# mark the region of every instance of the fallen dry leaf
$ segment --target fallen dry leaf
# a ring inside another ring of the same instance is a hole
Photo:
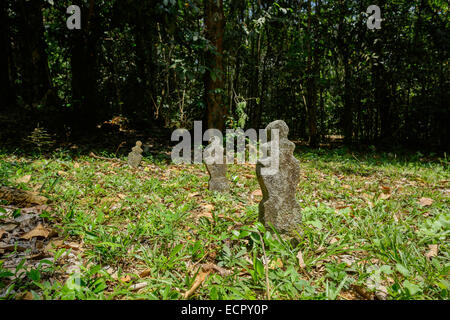
[[[42,237],[46,238],[50,236],[52,232],[52,230],[46,228],[40,224],[32,230],[21,236],[21,237],[19,238],[28,240],[34,237]]]
[[[335,243],[339,241],[338,240],[337,238],[332,238],[329,242],[330,245]]]
[[[130,290],[135,291],[143,288],[147,286],[147,283],[136,283],[138,284],[131,285],[129,288]]]
[[[391,197],[391,194],[387,193],[381,193],[380,195],[380,199],[387,200]]]
[[[199,193],[195,192],[193,193],[191,193],[187,196],[190,197],[188,198],[201,196]]]
[[[302,269],[306,268],[306,265],[303,259],[303,256],[301,251],[299,251],[297,255],[298,260],[299,264],[299,265]]]
[[[53,249],[57,249],[64,245],[64,241],[59,239],[60,240],[55,240],[51,241],[45,246],[44,251],[48,252],[52,250]]]
[[[139,273],[139,277],[142,278],[144,278],[150,275],[151,273],[151,269],[146,269],[144,270]]]
[[[381,186],[382,192],[387,194],[391,193],[391,188],[387,186]]]
[[[262,196],[262,192],[259,188],[258,190],[253,191],[251,195],[254,196]]]
[[[203,206],[203,209],[207,211],[213,211],[215,209],[214,205],[210,204],[207,204]]]
[[[340,257],[340,261],[344,263],[349,267],[351,267],[353,263],[354,263],[356,262],[356,258],[354,256],[348,255],[343,255]]]
[[[3,235],[7,233],[5,230],[1,229],[0,230],[0,240],[3,236]]]
[[[129,275],[125,275],[127,276],[123,277],[120,279],[121,281],[126,283],[131,281],[131,277]]]
[[[389,296],[387,289],[385,286],[380,285],[375,292],[375,295],[378,300],[387,300]]]
[[[207,264],[202,265],[203,270],[206,272],[214,271],[218,272],[221,276],[227,276],[233,273],[231,272],[233,271],[227,270],[212,263],[209,263]]]
[[[363,298],[367,300],[373,300],[372,295],[371,293],[366,290],[366,289],[361,286],[355,284],[351,286],[352,289]]]
[[[74,168],[79,168],[80,166],[81,165],[77,162],[74,163]]]
[[[203,270],[200,270],[197,275],[191,287],[188,291],[184,293],[183,297],[184,299],[188,299],[195,291],[205,280],[208,275],[209,275],[211,271],[204,272]]]
[[[4,186],[0,186],[0,199],[5,200],[11,203],[15,204],[19,204],[23,206],[26,204],[42,204],[46,203],[48,199],[42,196],[39,196],[37,193],[9,187]]]
[[[9,232],[15,229],[18,225],[14,223],[10,223],[2,225],[2,230],[8,232]]]
[[[426,257],[430,259],[433,257],[436,257],[438,254],[438,246],[437,244],[433,244],[428,246],[429,247],[429,251],[425,254]]]
[[[0,242],[0,250],[4,251],[2,252],[9,251],[17,251],[22,252],[28,249],[28,248],[19,244],[7,244],[3,242]]]
[[[205,217],[211,220],[213,219],[213,214],[210,212],[203,212],[197,215],[198,218]]]
[[[34,185],[32,188],[32,189],[34,192],[38,192],[42,189],[43,185],[44,184],[36,184],[38,185]]]
[[[25,184],[29,182],[31,179],[31,175],[26,175],[20,178],[16,179],[16,183],[25,183]]]
[[[22,300],[34,300],[33,294],[29,291],[27,291],[27,292],[24,296],[23,294]]]
[[[433,201],[433,199],[423,197],[419,200],[419,204],[422,206],[428,206],[432,205]]]
[[[82,248],[82,244],[74,242],[69,242],[71,243],[65,243],[60,246],[63,248],[75,250],[84,251]]]
[[[283,264],[282,260],[279,258],[275,259],[277,260],[273,260],[270,262],[269,269],[273,270],[279,268],[283,268],[284,265]]]

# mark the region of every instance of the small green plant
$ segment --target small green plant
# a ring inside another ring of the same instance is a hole
[[[26,142],[30,143],[36,147],[40,153],[45,150],[52,146],[55,142],[51,135],[47,132],[47,130],[43,128],[38,125],[32,132],[28,137],[26,140]]]

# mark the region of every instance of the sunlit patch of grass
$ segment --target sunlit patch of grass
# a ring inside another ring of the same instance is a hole
[[[80,243],[83,249],[79,254],[83,264],[79,273],[56,278],[50,282],[43,276],[13,282],[0,275],[3,293],[14,284],[16,294],[5,294],[4,298],[15,298],[19,292],[32,291],[35,298],[46,299],[181,299],[194,283],[201,265],[212,264],[224,272],[210,272],[202,285],[191,295],[190,299],[262,299],[269,293],[272,299],[359,299],[383,295],[389,299],[447,299],[449,287],[449,176],[448,163],[444,160],[430,162],[378,153],[356,154],[343,149],[329,150],[304,150],[298,153],[302,175],[296,195],[303,209],[303,233],[292,243],[267,230],[257,222],[259,196],[254,191],[260,189],[252,165],[230,165],[228,175],[232,188],[229,194],[217,194],[207,190],[208,175],[202,165],[172,165],[153,157],[146,157],[138,170],[128,168],[125,161],[106,161],[83,156],[73,157],[63,152],[47,159],[37,157],[27,158],[0,153],[0,180],[7,185],[36,190],[51,199],[53,221],[61,237]],[[62,258],[35,272],[41,275],[54,275],[65,270],[66,266]],[[29,173],[32,177],[29,183],[20,185],[14,180]],[[438,255],[427,257],[430,245],[438,245]],[[419,200],[424,197],[432,199],[432,205],[422,206]],[[269,280],[269,289],[266,284],[266,268]],[[304,265],[299,262],[300,251]]]

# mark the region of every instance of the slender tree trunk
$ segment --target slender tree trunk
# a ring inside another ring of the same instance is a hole
[[[17,48],[20,56],[19,61],[20,73],[22,77],[22,89],[21,91],[25,104],[32,107],[36,107],[47,103],[52,93],[52,88],[48,64],[48,58],[46,52],[46,45],[44,39],[44,31],[42,9],[42,1],[30,1],[20,0],[15,3],[19,33],[21,35],[16,40]]]
[[[379,112],[380,126],[379,142],[391,144],[393,138],[392,133],[392,124],[393,122],[391,110],[391,96],[389,90],[389,86],[387,73],[381,59],[384,55],[383,52],[382,41],[379,41],[375,44],[374,51],[380,61],[377,61],[376,65],[373,65],[373,74],[375,93],[375,103]],[[385,1],[380,0],[380,6],[384,6]],[[384,29],[378,30],[382,34]]]
[[[267,99],[269,88],[269,80],[270,76],[267,71],[268,61],[273,56],[273,52],[272,47],[271,38],[269,38],[270,33],[269,28],[266,28],[267,46],[266,52],[264,56],[263,67],[261,75],[261,92],[260,97],[261,95],[260,102],[258,108],[258,112],[256,122],[256,126],[253,128],[261,128],[262,124],[262,111],[264,106],[267,105]]]
[[[205,0],[205,11],[206,37],[215,48],[216,52],[208,51],[206,55],[207,71],[205,74],[205,93],[206,99],[208,128],[214,128],[223,131],[225,127],[225,120],[227,113],[226,107],[223,102],[224,86],[223,51],[223,40],[225,24],[225,20],[223,8],[223,0]]]
[[[260,91],[261,93],[265,89],[260,80],[262,78],[261,69],[261,62],[262,64],[261,57],[262,53],[261,46],[261,42],[263,34],[263,31],[260,31],[257,36],[256,45],[256,64],[254,72],[255,76],[252,80],[252,84],[254,85],[254,93],[253,97],[257,98],[257,101],[255,98],[255,105],[252,124],[252,128],[259,128],[260,126],[262,114],[262,105],[263,107]],[[255,12],[260,16],[262,8],[261,4],[261,0],[258,0],[257,5]],[[262,85],[261,91],[260,90],[260,82]]]
[[[134,29],[134,33],[136,40],[136,63],[138,75],[141,81],[138,85],[139,89],[137,103],[132,108],[131,113],[141,111],[150,116],[152,112],[156,111],[154,107],[157,102],[156,94],[155,77],[157,72],[155,62],[155,52],[154,47],[155,35],[157,34],[156,21],[154,14],[154,9],[155,3],[149,2],[146,1],[145,9],[139,8],[140,10],[135,13],[136,20]]]
[[[4,50],[1,50],[0,63],[0,112],[9,108],[14,102],[14,93],[13,88],[14,88],[11,69],[11,43],[9,25],[9,18],[7,10],[8,8],[8,4],[6,1],[2,1],[0,5],[0,36],[1,46]]]
[[[351,77],[350,67],[348,59],[346,52],[343,56],[344,70],[344,97],[343,124],[344,140],[345,144],[350,145],[353,141],[353,109],[351,91],[351,81],[350,77]]]
[[[313,40],[312,29],[312,13],[311,0],[308,0],[307,5],[307,11],[308,15],[307,28],[308,37],[307,44],[307,65],[306,72],[307,76],[306,87],[306,94],[307,114],[308,118],[309,138],[309,147],[317,147],[319,141],[318,137],[317,120],[317,105],[316,78],[316,65],[317,61],[315,61],[312,51],[312,44]],[[314,48],[315,51],[318,48]]]
[[[380,121],[380,142],[389,142],[392,138],[392,117],[390,107],[389,91],[386,84],[387,78],[386,80],[384,69],[379,65],[375,67],[374,75],[375,85],[375,100],[379,111]]]
[[[233,88],[234,92],[232,92],[230,97],[234,97],[234,93],[235,91],[239,95],[239,83],[241,64],[241,58],[239,54],[239,49],[236,56],[235,69],[235,71],[233,83]],[[232,107],[232,110],[230,110],[231,114],[233,117],[237,116],[236,111],[236,103],[233,98],[233,100],[231,103]]]
[[[342,125],[344,136],[344,144],[350,145],[353,141],[353,104],[351,92],[351,67],[349,59],[350,53],[347,47],[347,42],[344,38],[346,35],[346,24],[345,19],[347,7],[346,7],[345,1],[340,0],[340,20],[338,34],[338,48],[343,66],[344,70],[344,83],[343,104],[343,108]]]
[[[95,19],[95,5],[94,0],[90,0],[88,8],[80,0],[78,4],[81,9],[81,15],[82,21],[81,30],[71,30],[71,57],[72,87],[72,101],[74,114],[71,120],[73,129],[81,133],[88,129],[92,129],[98,120],[99,100],[97,94],[97,62],[97,52],[96,48],[98,39],[97,26]]]

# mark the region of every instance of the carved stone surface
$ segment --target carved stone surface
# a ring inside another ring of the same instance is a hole
[[[224,150],[221,139],[215,136],[210,139],[210,144],[206,147],[204,152],[205,156],[204,159],[207,170],[210,176],[209,183],[209,190],[213,191],[224,192],[229,191],[229,183],[226,177],[227,167],[225,161]]]
[[[288,135],[289,129],[286,123],[280,119],[269,124],[266,128],[268,142],[262,145],[268,152],[268,156],[260,159],[257,163],[256,168],[257,177],[263,194],[263,198],[259,205],[259,219],[268,229],[272,224],[278,232],[288,235],[295,235],[295,231],[299,229],[299,225],[301,222],[301,209],[295,198],[296,190],[300,177],[299,161],[293,155],[295,144],[288,140]],[[277,153],[279,154],[279,161],[278,169],[271,172],[266,172],[272,162]],[[279,144],[271,143],[275,135],[273,129],[277,129],[279,134]]]
[[[141,141],[137,141],[136,144],[136,146],[131,149],[133,150],[129,153],[128,158],[128,165],[133,168],[137,168],[139,166],[142,159],[142,155],[143,151],[142,147],[142,143]]]

